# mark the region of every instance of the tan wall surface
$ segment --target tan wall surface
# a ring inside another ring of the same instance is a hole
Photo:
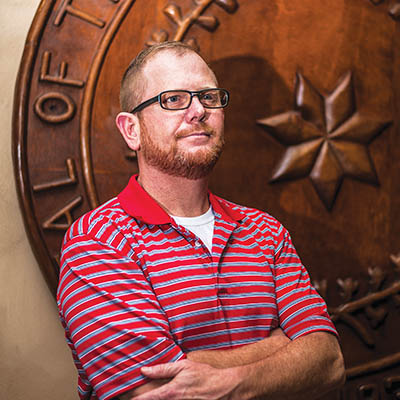
[[[11,141],[11,121],[14,86],[26,36],[40,0],[2,0],[0,7],[0,83],[2,95],[0,97],[0,124],[2,131],[0,137],[0,287],[0,400],[50,400],[57,399],[70,400],[78,398],[76,391],[76,371],[68,348],[65,342],[63,330],[59,322],[56,305],[45,283],[30,247],[24,228],[16,193],[12,162]]]

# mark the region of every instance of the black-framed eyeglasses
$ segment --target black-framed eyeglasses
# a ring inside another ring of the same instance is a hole
[[[206,108],[223,108],[227,106],[229,101],[229,93],[227,90],[218,88],[210,88],[197,91],[179,90],[169,90],[161,92],[160,94],[144,102],[132,109],[131,113],[135,113],[158,101],[162,108],[168,110],[182,110],[190,107],[193,97],[197,96],[202,105]]]

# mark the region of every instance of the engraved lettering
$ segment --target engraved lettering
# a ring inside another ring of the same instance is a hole
[[[52,230],[67,230],[72,223],[74,219],[72,215],[72,209],[78,206],[82,201],[82,196],[78,196],[53,215],[44,221],[42,225],[43,229]],[[66,219],[66,223],[56,221],[64,217]]]
[[[59,66],[59,71],[58,75],[50,75],[49,70],[50,72],[51,54],[48,50],[43,53],[41,68],[40,72],[39,81],[45,81],[59,84],[64,85],[80,87],[84,87],[84,81],[71,79],[66,79],[68,64],[63,60]]]
[[[70,120],[74,117],[76,109],[74,101],[68,96],[64,94],[57,92],[50,92],[40,96],[40,97],[36,99],[34,106],[34,110],[38,117],[43,120],[50,123],[57,124],[66,122]]]
[[[54,24],[56,26],[60,26],[62,23],[66,14],[70,14],[79,18],[100,28],[102,28],[105,26],[105,22],[102,20],[71,5],[73,0],[63,0],[57,12],[56,19],[55,17]]]
[[[33,192],[37,192],[54,188],[62,186],[66,186],[71,185],[77,183],[77,177],[75,163],[73,159],[71,158],[67,158],[65,162],[68,177],[66,178],[53,181],[35,185],[33,187]]]

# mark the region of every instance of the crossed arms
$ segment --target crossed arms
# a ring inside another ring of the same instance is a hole
[[[142,373],[153,381],[120,396],[120,400],[184,400],[188,399],[209,400],[283,399],[310,400],[316,398],[344,383],[344,364],[338,341],[334,335],[321,331],[308,334],[292,341],[279,330],[269,337],[253,344],[230,350],[195,351],[187,354],[187,360],[164,364],[142,369]]]

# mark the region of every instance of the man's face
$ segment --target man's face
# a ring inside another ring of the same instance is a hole
[[[162,109],[159,104],[155,103],[142,110],[138,116],[140,124],[140,149],[138,153],[139,160],[148,166],[153,167],[168,174],[193,179],[198,179],[208,175],[218,158],[222,150],[224,142],[223,134],[224,116],[223,109],[210,109],[204,108],[197,97],[193,97],[191,105],[188,109],[174,111]],[[179,55],[170,50],[165,50],[153,56],[144,67],[143,76],[146,81],[141,102],[157,95],[161,92],[167,90],[181,89],[194,91],[218,86],[214,76],[206,64],[197,54],[189,52]]]

